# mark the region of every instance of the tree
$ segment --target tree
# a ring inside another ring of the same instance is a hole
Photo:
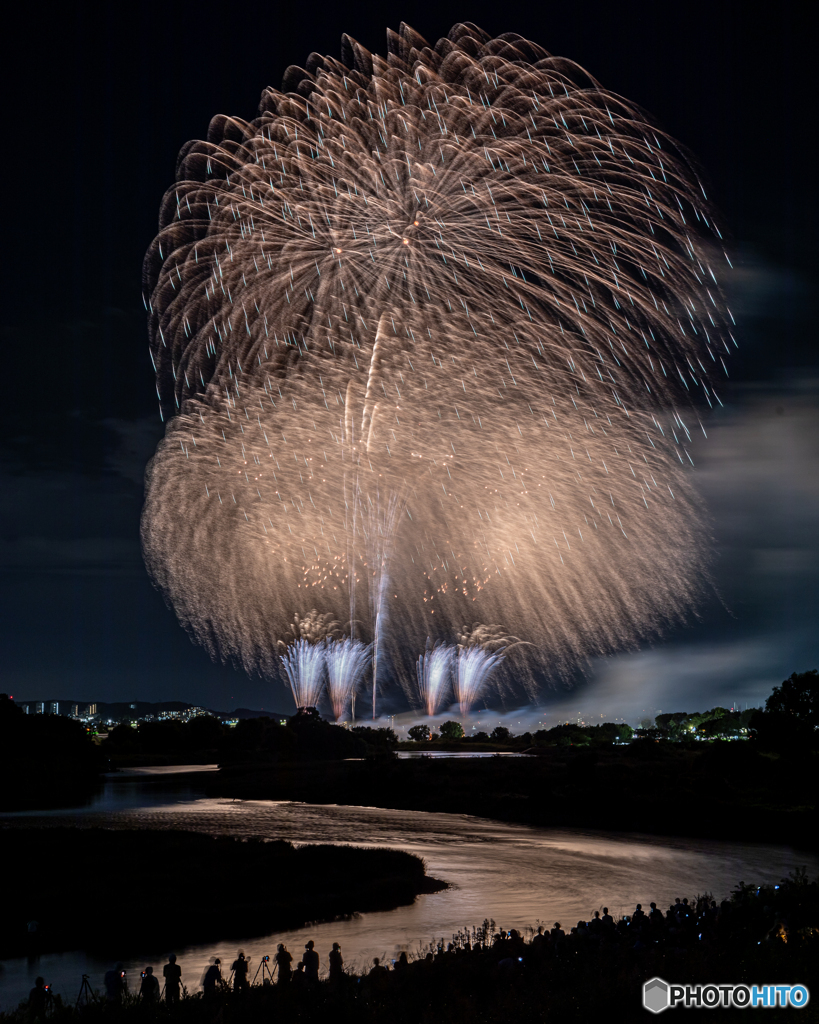
[[[378,750],[392,749],[398,745],[398,738],[394,730],[388,728],[382,727],[375,728],[366,726],[356,726],[350,731],[359,736],[366,742],[374,748]]]
[[[440,734],[442,739],[451,740],[460,739],[464,737],[464,731],[461,723],[454,721],[447,721],[440,726]]]
[[[771,695],[766,701],[765,711],[793,715],[800,721],[814,728],[819,727],[819,672],[815,669],[801,673],[794,673],[779,686],[775,687]]]
[[[3,692],[0,696],[0,722],[5,723],[14,723],[20,720],[23,714],[23,710],[14,703],[13,699]]]
[[[679,739],[684,735],[687,730],[690,716],[684,712],[661,714],[655,717],[655,726],[663,733],[674,739]]]
[[[785,753],[796,752],[816,745],[819,725],[819,674],[815,669],[802,673],[794,673],[772,692],[766,703],[764,711],[756,711],[751,718],[749,725],[754,737],[762,748]]]
[[[496,726],[492,732],[490,738],[493,742],[500,743],[506,743],[512,738],[508,728],[501,726]]]
[[[420,724],[410,728],[408,732],[409,739],[415,742],[425,742],[429,741],[431,733],[428,725]]]

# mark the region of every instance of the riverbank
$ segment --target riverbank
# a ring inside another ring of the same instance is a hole
[[[50,1018],[63,1024],[117,1020],[132,1024],[165,1021],[181,1024],[234,1024],[263,1024],[271,1020],[314,1022],[332,1020],[340,1024],[381,1024],[385,1019],[401,1024],[446,1020],[455,1024],[481,1022],[584,1020],[597,1013],[615,1021],[643,1019],[643,984],[656,977],[673,985],[745,987],[735,998],[748,1002],[753,986],[801,986],[803,1001],[816,982],[816,943],[819,885],[797,875],[774,889],[739,886],[731,898],[718,905],[705,897],[644,916],[593,919],[527,936],[497,928],[493,921],[461,932],[417,955],[382,963],[374,961],[362,972],[344,970],[331,979],[311,982],[301,973],[236,991],[218,983],[209,995],[188,990],[177,1004],[139,998],[139,975],[131,979],[131,992],[105,1000],[95,996],[80,1008],[55,1002],[50,1009]],[[8,1024],[31,1020],[27,1007],[0,1016]],[[768,1020],[782,1019],[765,994]],[[816,1006],[809,1005],[799,1020],[817,1020]],[[323,966],[328,951],[317,947]],[[712,994],[698,996],[707,1005]],[[697,1020],[696,1008],[685,1014]],[[717,1003],[725,996],[716,988]]]
[[[203,785],[209,795],[246,799],[287,800],[467,814],[542,827],[592,828],[625,832],[782,843],[809,850],[819,849],[819,825],[813,781],[819,763],[816,754],[788,758],[761,754],[749,743],[704,744],[693,750],[680,745],[644,741],[626,746],[603,746],[591,749],[547,748],[538,758],[426,758],[396,759],[388,756],[352,761],[232,765],[208,776]]]
[[[81,948],[124,956],[144,948],[163,949],[188,943],[259,935],[368,911],[389,910],[412,903],[418,894],[445,889],[446,883],[427,877],[422,859],[404,851],[321,845],[298,847],[284,841],[244,840],[171,830],[9,827],[0,831],[6,876],[18,881],[6,886],[0,936],[0,958]]]

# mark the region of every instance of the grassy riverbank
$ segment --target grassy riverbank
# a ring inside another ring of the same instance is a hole
[[[54,1024],[102,1024],[114,1020],[129,1024],[267,1024],[272,1020],[344,1024],[434,1024],[440,1020],[456,1024],[594,1020],[633,1021],[648,1019],[641,1004],[643,984],[656,976],[674,985],[806,986],[811,992],[816,986],[817,918],[819,887],[798,874],[775,889],[741,886],[718,908],[705,897],[660,917],[591,923],[527,940],[517,933],[496,932],[494,922],[453,937],[453,942],[394,969],[374,968],[361,974],[345,973],[332,980],[308,983],[302,974],[284,984],[258,985],[236,993],[223,984],[210,995],[187,993],[174,1005],[141,1000],[134,992],[125,995],[121,1004],[96,999],[79,1010],[58,1004],[50,1009]],[[25,1024],[33,1019],[27,1007],[0,1017],[4,1024]],[[817,1021],[816,1001],[799,1011],[799,1021]],[[767,1008],[764,1019],[776,1022],[792,1011]],[[720,1009],[719,1020],[737,1018],[738,1010]],[[706,1011],[686,1009],[685,1019],[698,1020]]]
[[[545,748],[537,758],[440,758],[396,760],[388,757],[339,762],[230,766],[202,781],[210,794],[249,799],[276,799],[462,813],[542,826],[564,826],[782,843],[815,850],[819,844],[819,828],[814,781],[819,760],[813,752],[793,757],[763,754],[747,743],[698,744],[690,746],[642,741],[629,745],[592,748]]]
[[[422,860],[402,851],[312,845],[298,848],[285,841],[241,840],[180,831],[123,830],[13,827],[0,831],[6,877],[16,882],[6,885],[0,929],[0,957],[82,948],[114,957],[138,950],[265,934],[276,929],[289,929],[358,912],[389,909],[411,903],[419,893],[439,890],[445,885],[426,876]],[[27,929],[31,920],[39,924],[32,936]]]

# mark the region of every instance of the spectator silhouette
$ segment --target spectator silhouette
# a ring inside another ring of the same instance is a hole
[[[104,984],[106,992],[106,1000],[111,1003],[120,1003],[123,995],[127,989],[127,982],[125,973],[122,962],[117,962],[114,967],[107,972],[104,977]]]
[[[31,990],[29,996],[28,1003],[30,1014],[32,1018],[41,1018],[45,1016],[51,1004],[51,993],[49,989],[45,984],[43,976],[35,978],[35,985]]]
[[[175,1003],[179,1001],[180,996],[181,974],[181,968],[177,963],[177,959],[175,954],[170,954],[168,963],[163,968],[163,974],[165,981],[165,999],[166,1003]]]
[[[305,947],[305,951],[302,957],[302,962],[304,966],[304,972],[307,982],[311,984],[318,982],[319,968],[319,957],[314,948],[314,941],[309,939]]]
[[[293,958],[284,944],[279,943],[275,959],[278,969],[278,985],[285,985],[290,982],[292,975],[292,968],[291,966]]]
[[[334,941],[329,957],[329,979],[332,984],[338,985],[343,977],[343,961],[340,944]]]
[[[154,975],[153,966],[147,966],[142,973],[142,977],[139,995],[144,1002],[155,1003],[159,1001],[160,995],[160,988],[158,980]]]
[[[203,988],[205,997],[211,997],[215,995],[218,985],[222,982],[221,969],[221,962],[219,958],[215,958],[206,971],[203,980]]]
[[[296,991],[303,991],[307,983],[305,972],[305,964],[302,962],[298,962],[292,976],[292,983]]]
[[[409,963],[406,951],[401,951],[399,956],[394,965],[394,970],[399,971],[405,971],[409,967]]]
[[[603,915],[601,919],[602,924],[605,931],[613,930],[614,926],[614,922],[613,917],[609,914],[608,907],[603,907]]]
[[[641,924],[645,918],[645,914],[642,909],[642,905],[638,903],[634,912],[632,915],[632,924]]]
[[[383,992],[389,983],[388,974],[388,968],[380,963],[380,959],[377,957],[373,959],[373,965],[370,970],[367,978],[369,986],[376,992]]]
[[[550,942],[555,955],[560,955],[565,942],[565,933],[562,929],[559,922],[555,922],[554,926],[550,932]]]
[[[233,985],[234,991],[245,991],[248,987],[247,977],[249,968],[249,962],[245,957],[244,952],[240,950],[238,953],[237,958],[232,965],[232,969],[234,976]]]

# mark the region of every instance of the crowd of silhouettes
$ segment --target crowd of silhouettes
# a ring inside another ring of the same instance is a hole
[[[422,988],[435,977],[448,977],[440,972],[447,963],[473,969],[484,977],[511,980],[520,972],[540,968],[561,971],[565,965],[657,948],[676,954],[696,945],[732,946],[745,940],[775,944],[799,934],[800,922],[775,911],[773,892],[781,891],[779,886],[757,889],[741,884],[733,899],[718,903],[706,895],[692,901],[679,897],[663,911],[654,901],[616,919],[606,906],[568,928],[556,921],[551,928],[540,924],[528,939],[517,929],[506,930],[488,919],[479,927],[463,930],[446,942],[442,938],[411,959],[404,950],[389,965],[377,956],[364,972],[346,972],[340,944],[334,941],[328,955],[326,980],[322,980],[321,962],[313,939],[307,941],[298,964],[284,943],[279,943],[274,957],[262,957],[251,980],[251,961],[240,949],[227,978],[222,974],[221,961],[214,957],[201,980],[205,1000],[233,991],[241,995],[257,982],[308,999],[322,988],[330,995],[353,991],[377,1003],[381,997],[413,980]],[[182,986],[182,969],[172,953],[163,968],[163,988],[150,965],[142,971],[138,996],[143,1003],[175,1005],[186,992]],[[121,1004],[128,988],[124,964],[116,963],[104,976],[105,1001]],[[29,997],[29,1012],[32,1019],[46,1017],[53,1000],[43,977],[38,977]],[[793,893],[811,893],[817,886],[798,873],[794,880],[781,886]]]

